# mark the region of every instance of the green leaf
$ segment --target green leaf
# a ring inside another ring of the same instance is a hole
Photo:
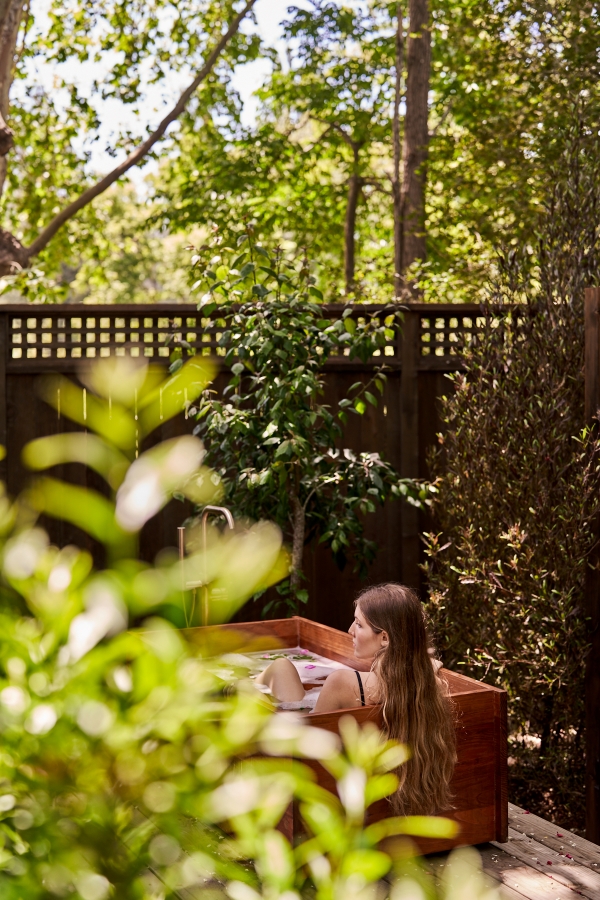
[[[278,274],[275,270],[270,267],[262,265],[258,267],[260,271],[262,271],[268,274],[272,277],[274,278],[278,278]]]
[[[283,441],[278,448],[275,453],[275,458],[280,458],[288,454],[291,449],[291,442],[289,439]]]
[[[263,438],[267,438],[274,434],[278,429],[277,422],[270,422],[266,429],[264,430],[263,434]]]
[[[366,410],[366,405],[364,401],[360,398],[356,398],[354,402],[354,409],[362,416]]]
[[[237,362],[232,367],[232,371],[235,376],[240,375],[244,372],[245,368],[244,364]]]
[[[374,395],[367,391],[366,390],[364,395],[369,403],[374,406],[376,407],[378,405],[378,401]]]
[[[353,875],[358,875],[363,877],[366,882],[375,882],[382,878],[391,868],[392,862],[389,856],[381,851],[365,849],[352,850],[345,855],[342,864],[342,874],[346,877]]]
[[[237,256],[231,265],[231,269],[238,270],[239,266],[247,256],[247,250]]]

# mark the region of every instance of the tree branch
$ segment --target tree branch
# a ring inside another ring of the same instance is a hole
[[[362,177],[362,182],[363,186],[366,185],[374,187],[378,191],[387,195],[388,196],[393,196],[393,189],[388,190],[384,185],[381,180],[376,178],[370,177]]]
[[[429,139],[431,140],[436,137],[440,129],[445,123],[454,106],[454,97],[451,97],[446,106],[439,120],[432,131],[429,132]]]
[[[209,55],[205,63],[194,79],[182,94],[174,107],[161,122],[154,132],[129,155],[126,160],[81,194],[78,198],[63,209],[42,231],[26,250],[28,257],[34,256],[44,249],[60,228],[83,208],[106,190],[131,168],[144,159],[152,148],[164,135],[169,125],[176,121],[184,110],[190,98],[199,86],[212,71],[222,51],[238,30],[242,21],[255,4],[256,0],[247,0],[245,7],[235,18],[224,35],[220,39]]]
[[[328,130],[333,129],[339,133],[343,139],[352,150],[355,156],[363,145],[364,141],[357,142],[352,139],[344,130],[340,125],[334,122],[328,122],[319,118],[318,116],[312,116],[310,117],[321,124],[328,126],[326,130],[320,139],[321,139]]]

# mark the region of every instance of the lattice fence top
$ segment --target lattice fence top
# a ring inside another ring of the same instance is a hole
[[[165,305],[109,306],[25,305],[0,307],[0,315],[6,319],[7,370],[38,370],[61,368],[76,368],[82,361],[117,355],[128,355],[166,362],[173,347],[167,344],[167,337],[173,334],[203,355],[219,357],[227,352],[219,343],[225,323],[215,312],[210,318],[204,317],[193,305]],[[461,352],[475,340],[485,324],[485,317],[476,305],[413,304],[407,314],[419,316],[419,368],[457,368]],[[373,364],[387,363],[393,367],[401,364],[401,340],[398,328],[393,339],[374,354]],[[382,314],[385,307],[355,305],[353,313],[355,319]],[[335,305],[323,308],[327,317],[336,317],[344,307]],[[340,357],[331,361],[335,365],[353,365],[353,360]]]
[[[451,311],[434,312],[430,314],[419,313],[420,326],[419,331],[419,340],[420,356],[426,358],[431,362],[437,359],[446,361],[453,359],[472,343],[485,326],[486,319],[478,310],[467,313]]]

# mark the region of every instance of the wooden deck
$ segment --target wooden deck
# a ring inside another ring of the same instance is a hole
[[[584,839],[554,825],[509,803],[509,837],[506,843],[493,842],[478,846],[484,871],[500,888],[502,900],[574,900],[578,897],[600,900],[600,846]],[[429,858],[430,863],[436,871],[446,865],[448,854],[437,854]]]

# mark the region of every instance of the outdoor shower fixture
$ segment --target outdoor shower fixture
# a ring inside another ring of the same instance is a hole
[[[201,581],[195,582],[186,582],[184,569],[182,565],[182,603],[187,627],[192,624],[195,605],[196,591],[200,589],[200,625],[208,625],[209,617],[209,586]],[[234,520],[231,511],[224,507],[208,505],[203,508],[200,520],[202,539],[202,552],[205,557],[207,549],[207,526],[208,518],[212,515],[224,517],[230,530],[234,530]],[[180,561],[183,562],[185,555],[185,526],[178,526],[178,544]],[[188,618],[185,596],[187,590],[193,591],[192,607]]]

